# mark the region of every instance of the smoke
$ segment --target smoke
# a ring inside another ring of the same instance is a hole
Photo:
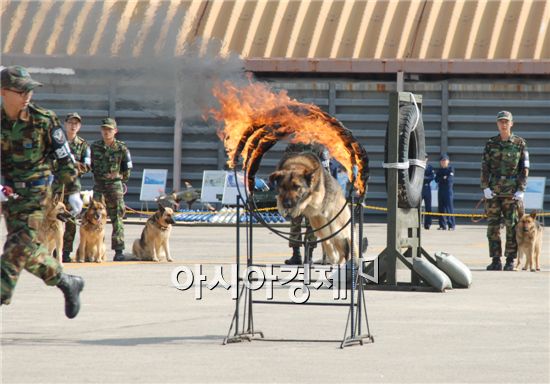
[[[217,40],[211,40],[205,41],[197,38],[194,43],[186,46],[183,55],[176,62],[177,69],[176,76],[176,102],[182,116],[186,120],[203,119],[209,109],[216,106],[217,102],[212,93],[215,84],[228,80],[237,85],[245,85],[248,81],[245,73],[243,60],[237,55],[232,52],[225,56],[220,55],[221,47],[221,42]]]

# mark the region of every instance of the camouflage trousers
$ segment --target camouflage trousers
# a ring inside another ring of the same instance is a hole
[[[54,286],[59,283],[62,267],[57,260],[50,256],[46,248],[37,242],[37,231],[43,218],[43,208],[42,203],[48,192],[46,186],[39,186],[15,192],[20,196],[16,199],[11,198],[6,202],[2,203],[2,210],[6,220],[7,236],[0,262],[0,277],[1,303],[9,304],[20,274],[23,269],[42,279],[47,285]]]
[[[308,219],[303,216],[300,216],[294,219],[291,219],[290,231],[289,240],[289,247],[298,248],[302,246],[302,235],[301,231],[302,225],[303,220],[305,225],[307,233],[305,235],[305,239],[310,243],[310,248],[315,248],[316,244],[314,243],[317,239],[309,223]]]
[[[93,196],[94,200],[101,200],[102,196],[104,197],[108,215],[111,221],[113,230],[112,229],[111,246],[112,250],[124,250],[125,246],[124,241],[124,231],[123,220],[125,213],[125,205],[123,197],[123,190],[122,183],[120,181],[110,184],[94,185],[93,192]]]
[[[489,251],[490,257],[502,257],[502,252],[500,230],[501,221],[503,220],[506,228],[506,232],[505,257],[510,258],[516,258],[517,254],[517,245],[515,232],[515,228],[518,221],[517,202],[509,197],[495,197],[486,201],[486,210],[488,221],[487,235],[489,246]]]
[[[77,227],[76,222],[72,220],[68,220],[65,224],[65,227],[63,239],[63,252],[67,252],[72,253],[73,251],[73,246]],[[68,197],[66,194],[64,197],[64,203],[67,208],[70,209],[70,205],[68,201]]]

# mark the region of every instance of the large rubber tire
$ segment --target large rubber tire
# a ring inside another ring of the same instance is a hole
[[[417,117],[416,109],[414,105],[402,105],[399,111],[399,141],[398,160],[400,163],[412,159],[425,160],[426,151],[425,148],[425,133],[421,114],[416,128],[414,127]],[[424,175],[424,168],[418,165],[411,164],[408,169],[398,169],[398,206],[401,208],[418,208],[421,203],[421,197]],[[388,130],[386,130],[385,149],[384,161],[388,163]],[[385,179],[387,187],[388,175],[388,170],[385,168]]]

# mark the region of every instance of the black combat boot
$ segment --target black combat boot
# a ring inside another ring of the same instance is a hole
[[[293,247],[293,254],[291,258],[286,260],[285,259],[285,264],[288,265],[300,265],[302,264],[302,260],[301,256],[300,249],[299,247]]]
[[[123,252],[122,250],[115,250],[115,254],[113,260],[114,261],[124,261],[124,257]]]
[[[70,255],[70,251],[63,251],[62,259],[63,263],[70,263],[71,261]]]
[[[514,271],[514,258],[512,257],[508,257],[507,256],[505,265],[503,269],[505,271]]]
[[[67,317],[71,319],[77,316],[79,312],[80,308],[80,298],[79,296],[84,287],[84,281],[81,277],[77,276],[70,275],[62,273],[60,278],[60,282],[56,286],[63,292],[65,299],[65,313]]]
[[[500,257],[493,257],[490,265],[488,265],[486,269],[489,271],[501,271],[502,269],[502,265],[500,259]]]

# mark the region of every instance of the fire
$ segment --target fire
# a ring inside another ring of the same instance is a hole
[[[364,195],[368,178],[368,158],[366,152],[350,131],[337,120],[323,111],[317,105],[303,103],[289,97],[286,91],[274,92],[262,83],[252,83],[240,88],[227,81],[214,87],[213,93],[221,105],[219,109],[210,111],[211,116],[218,121],[224,123],[222,128],[218,130],[218,135],[223,142],[228,156],[228,165],[232,170],[237,165],[240,155],[249,181],[253,180],[263,154],[267,151],[279,140],[286,138],[295,143],[309,144],[315,142],[327,148],[331,156],[343,165],[359,194]],[[357,177],[354,177],[354,167],[356,170]]]

